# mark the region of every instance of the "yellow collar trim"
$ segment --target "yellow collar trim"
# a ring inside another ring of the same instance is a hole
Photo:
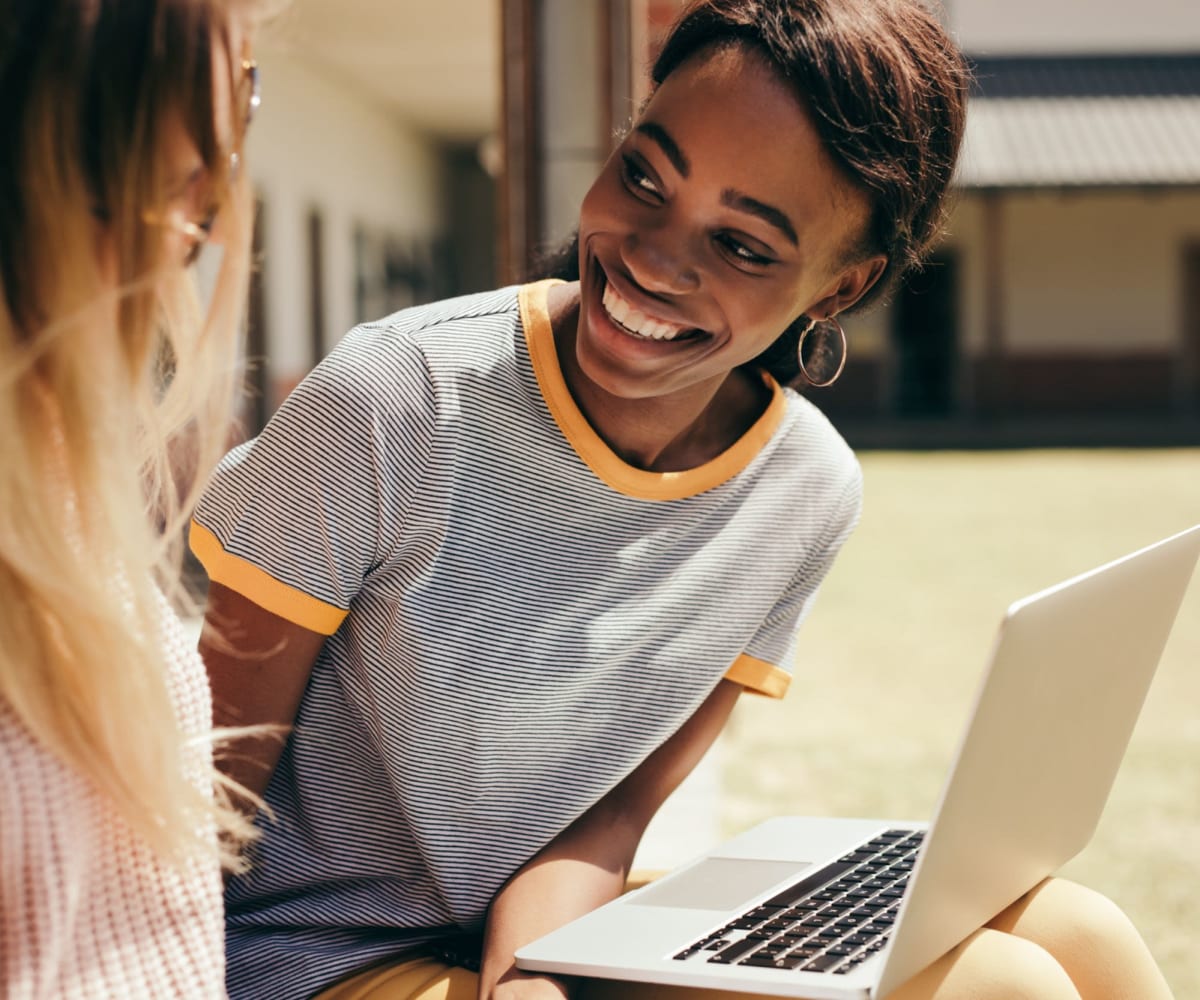
[[[595,431],[579,409],[568,388],[559,365],[548,310],[548,291],[558,281],[551,279],[523,286],[519,293],[519,308],[525,336],[536,378],[548,408],[565,437],[582,460],[602,481],[624,495],[646,500],[672,500],[697,495],[728,481],[747,467],[779,428],[787,409],[783,391],[769,374],[763,373],[764,380],[773,395],[765,411],[740,439],[720,455],[696,468],[675,472],[652,472],[632,466],[619,457]]]

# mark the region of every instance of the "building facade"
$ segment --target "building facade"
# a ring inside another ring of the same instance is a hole
[[[839,385],[812,394],[857,445],[1200,442],[1200,18],[1184,0],[1145,0],[1135,7],[1094,0],[949,0],[945,17],[975,65],[976,79],[956,203],[945,240],[930,265],[879,311],[847,319],[851,361]],[[540,257],[571,234],[580,198],[648,90],[646,68],[680,0],[442,0],[436,5],[365,0],[297,0],[261,43],[265,104],[251,135],[249,159],[260,198],[260,260],[250,335],[252,397],[245,423],[253,432],[283,396],[354,322],[415,302],[519,279],[537,271]]]

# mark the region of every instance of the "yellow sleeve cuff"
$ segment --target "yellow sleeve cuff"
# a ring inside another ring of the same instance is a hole
[[[266,572],[243,558],[228,553],[210,530],[193,520],[189,532],[189,545],[211,580],[229,588],[267,611],[304,628],[323,635],[333,635],[349,612],[319,600],[276,579]]]
[[[739,684],[752,693],[774,698],[782,698],[790,685],[791,677],[786,671],[772,664],[742,653],[725,674],[725,679]]]

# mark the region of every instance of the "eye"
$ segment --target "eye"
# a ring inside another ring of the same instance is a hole
[[[764,268],[775,263],[775,259],[757,252],[733,235],[726,233],[720,233],[714,239],[726,257],[738,265],[748,265],[754,268]]]
[[[655,183],[630,155],[624,154],[621,158],[622,162],[621,175],[626,187],[636,196],[646,200],[658,201],[662,199],[662,195]]]

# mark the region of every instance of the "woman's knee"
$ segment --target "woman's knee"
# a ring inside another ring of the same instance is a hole
[[[1116,955],[1144,949],[1144,943],[1128,916],[1112,900],[1100,893],[1065,879],[1054,878],[1046,880],[994,920],[989,926],[1030,939],[1054,955],[1061,964],[1078,959],[1093,960],[1100,954]]]
[[[1112,901],[1100,893],[1064,879],[1051,879],[1044,882],[996,918],[990,926],[1029,939],[1051,954],[1070,976],[1083,997],[1110,1000],[1164,1000],[1171,997],[1171,992],[1145,942],[1126,914]]]
[[[887,1000],[1060,1000],[1080,1000],[1080,996],[1066,973],[1045,950],[1025,939],[990,929],[984,929],[972,935],[950,952],[889,996]]]

